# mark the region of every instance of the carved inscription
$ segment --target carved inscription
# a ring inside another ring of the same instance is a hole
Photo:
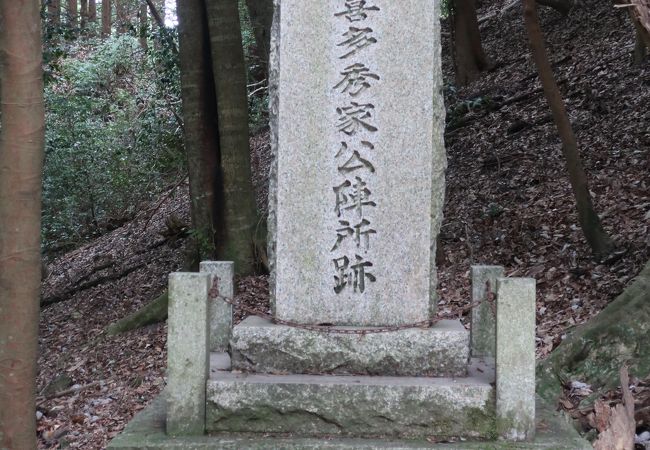
[[[335,131],[341,138],[340,147],[333,151],[333,162],[340,177],[333,187],[334,199],[333,211],[337,219],[337,225],[333,230],[332,263],[334,284],[333,289],[336,294],[349,290],[354,293],[363,293],[376,278],[373,274],[372,244],[378,232],[373,225],[372,212],[378,205],[372,191],[376,168],[374,163],[376,135],[379,131],[372,91],[381,78],[368,64],[368,57],[378,42],[372,24],[373,15],[381,12],[376,3],[365,0],[341,0],[341,7],[334,13],[335,19],[343,21],[346,30],[336,43],[342,52],[338,55],[340,79],[332,88],[336,93],[336,111],[338,118]]]

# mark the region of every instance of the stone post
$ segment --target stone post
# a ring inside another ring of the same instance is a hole
[[[225,299],[232,301],[234,294],[234,262],[219,262],[207,261],[200,264],[200,272],[210,274],[210,286],[212,286],[216,279],[219,297],[209,300],[209,345],[210,351],[223,353],[228,351],[230,338],[232,331],[232,305],[222,300]]]
[[[208,296],[210,275],[205,273],[172,273],[169,277],[168,293],[169,297],[168,332],[168,380],[166,389],[167,397],[167,407],[166,430],[168,435],[200,435],[204,433],[205,427],[206,383],[209,371],[209,358],[208,341],[209,337],[208,318]]]
[[[489,281],[490,291],[496,292],[497,279],[504,276],[504,268],[500,266],[471,266],[472,293],[472,303],[483,302],[478,306],[473,308],[471,316],[471,349],[470,353],[472,357],[489,357],[494,358],[495,354],[496,340],[496,318],[491,304],[487,302],[487,284]]]
[[[536,317],[535,296],[536,280],[529,278],[498,278],[497,283],[496,371],[496,397],[497,431],[502,439],[516,441],[533,440],[535,427],[535,329]]]

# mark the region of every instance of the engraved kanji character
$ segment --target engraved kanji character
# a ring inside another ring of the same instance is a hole
[[[334,279],[335,283],[334,290],[337,294],[343,291],[344,288],[351,283],[355,292],[364,293],[367,279],[371,282],[376,282],[376,277],[367,271],[367,267],[373,267],[373,263],[366,261],[359,255],[355,255],[356,264],[350,265],[350,260],[345,256],[333,259],[335,271]]]
[[[347,92],[354,97],[371,87],[369,79],[380,80],[379,76],[373,73],[364,64],[356,63],[345,68],[341,74],[343,78],[338,84],[333,87],[336,89],[341,89],[342,94]]]
[[[367,12],[372,11],[378,11],[381,9],[376,6],[366,6],[367,0],[346,0],[345,5],[345,9],[335,14],[336,17],[344,16],[351,22],[355,22],[365,20],[367,17]]]
[[[373,44],[377,43],[377,39],[372,36],[373,31],[370,27],[360,28],[350,26],[346,33],[342,34],[345,39],[346,40],[336,45],[340,47],[344,47],[347,52],[338,58],[345,59],[355,54],[359,51]]]
[[[357,248],[363,248],[366,252],[369,248],[370,234],[377,234],[376,230],[369,228],[370,223],[367,219],[363,219],[352,228],[349,221],[339,220],[339,224],[343,227],[338,229],[337,230],[337,240],[331,251],[335,251],[346,238],[353,236]]]
[[[372,110],[374,110],[374,105],[370,104],[360,104],[356,102],[351,102],[349,106],[339,107],[336,110],[339,115],[338,130],[349,136],[354,135],[362,128],[372,132],[378,131],[378,128],[370,124],[367,120],[372,118]]]
[[[353,277],[353,281],[354,291],[357,292],[357,290],[362,294],[365,290],[365,284],[366,278],[372,282],[376,282],[376,277],[370,273],[366,272],[366,268],[373,266],[373,263],[366,261],[361,257],[359,255],[355,255],[356,260],[356,264],[352,265],[351,267],[354,273]]]
[[[355,210],[360,218],[363,216],[363,208],[367,206],[376,208],[377,204],[369,199],[372,193],[367,187],[367,183],[363,181],[360,177],[355,177],[355,181],[354,185],[349,179],[340,185],[333,188],[336,196],[335,211],[337,214],[337,218],[341,216],[342,211],[351,210]]]
[[[371,162],[361,157],[360,152],[356,150],[354,150],[348,160],[340,166],[338,167],[339,173],[340,171],[344,175],[359,169],[364,168],[368,169],[371,173],[375,173],[375,169]],[[341,148],[335,157],[339,158],[344,152],[348,152],[348,146],[346,142],[342,142]],[[362,144],[369,147],[370,149],[374,149],[373,145],[366,141],[362,141]]]
[[[336,294],[340,293],[348,285],[349,279],[349,275],[348,271],[349,265],[349,258],[343,255],[343,257],[334,259],[333,261],[335,268],[336,273],[334,276],[335,283],[334,290]]]

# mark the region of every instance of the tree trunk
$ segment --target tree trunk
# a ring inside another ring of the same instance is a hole
[[[248,119],[248,106],[246,84],[246,70],[242,42],[238,5],[237,0],[210,0],[206,2],[212,54],[213,75],[217,99],[218,122],[222,189],[222,195],[218,202],[220,206],[219,225],[217,229],[217,255],[219,260],[234,261],[237,274],[251,274],[255,268],[254,233],[256,221],[256,213],[251,172]]]
[[[40,250],[41,182],[44,141],[44,114],[41,37],[39,2],[31,0],[0,1],[0,88],[2,95],[0,106],[2,125],[0,138],[0,406],[0,449],[36,449],[35,398],[38,344],[38,331],[41,267]]]
[[[167,319],[168,309],[168,298],[167,291],[154,300],[150,302],[134,313],[110,325],[107,329],[107,335],[114,335],[126,332],[145,326],[161,322]]]
[[[524,0],[524,17],[533,56],[543,88],[562,142],[562,149],[565,159],[570,182],[576,199],[578,218],[585,237],[595,256],[600,259],[607,257],[613,251],[614,245],[602,226],[600,219],[594,209],[588,186],[587,177],[582,164],[578,150],[576,139],[571,126],[562,97],[554,78],[544,45],[543,37],[537,14],[535,0]]]
[[[538,4],[550,7],[561,13],[562,15],[566,15],[570,12],[574,5],[574,0],[536,0]]]
[[[67,17],[67,25],[71,28],[76,28],[78,25],[78,7],[77,0],[68,0]]]
[[[157,26],[161,27],[161,28],[165,26],[164,21],[164,16],[156,6],[153,0],[146,0],[146,4],[148,5],[150,14],[154,20],[153,21]]]
[[[129,27],[129,19],[125,2],[127,0],[113,0],[114,2],[116,12],[117,32],[118,35],[124,34],[128,31]]]
[[[139,40],[141,47],[146,51],[148,47],[147,42],[148,26],[147,13],[147,3],[142,3],[140,6],[138,16],[139,14]]]
[[[641,65],[645,60],[648,54],[648,50],[650,47],[650,29],[645,28],[640,19],[635,13],[632,8],[628,8],[629,12],[635,31],[635,47],[633,51],[633,65]]]
[[[111,35],[111,27],[112,29],[111,18],[112,14],[111,7],[111,0],[102,0],[102,36],[107,37]]]
[[[247,5],[254,31],[259,56],[268,76],[268,67],[270,48],[270,35],[273,16],[273,0],[247,0]]]
[[[96,0],[88,0],[88,18],[90,22],[96,22],[97,20],[97,13]]]
[[[61,7],[60,0],[49,0],[48,5],[48,17],[50,25],[59,25],[60,21]]]
[[[549,357],[538,365],[538,393],[548,399],[557,399],[563,381],[579,381],[591,384],[594,392],[608,390],[617,386],[619,368],[626,363],[634,375],[641,379],[650,375],[650,347],[647,342],[650,324],[650,260],[639,275],[619,296],[594,318],[571,333],[552,353]]]
[[[454,0],[453,19],[453,27],[454,49],[456,76],[456,83],[460,86],[464,86],[477,79],[478,79],[480,72],[490,69],[490,63],[482,47],[477,15],[476,11],[475,0]]]
[[[192,266],[198,267],[198,262],[216,258],[215,223],[216,194],[218,187],[219,142],[216,119],[217,115],[208,29],[203,0],[177,0],[181,86],[184,116],[185,147],[188,163],[190,186],[191,211],[193,226],[191,253]]]
[[[88,4],[88,0],[80,0],[80,25],[81,29],[85,29],[86,28],[89,16]]]

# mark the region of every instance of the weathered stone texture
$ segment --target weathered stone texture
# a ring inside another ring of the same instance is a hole
[[[224,301],[224,299],[232,301],[234,296],[234,262],[217,262],[207,261],[200,263],[200,272],[211,274],[210,285],[211,287],[216,279],[219,296],[214,299],[210,299],[209,304],[210,351],[215,352],[224,352],[228,351],[229,342],[232,331],[232,305]]]
[[[324,333],[274,324],[262,318],[250,316],[234,328],[231,344],[234,369],[249,372],[284,374],[288,373],[381,375],[394,376],[465,376],[467,371],[469,334],[459,321],[445,320],[428,329],[414,328],[387,333],[351,334]]]
[[[169,277],[168,358],[167,405],[167,433],[171,435],[184,435],[203,434],[205,427],[205,408],[206,404],[205,385],[209,370],[208,341],[209,337],[208,322],[208,293],[210,277],[208,274],[191,273],[172,273]]]
[[[482,302],[471,310],[471,350],[470,352],[472,357],[494,357],[496,345],[496,319],[492,305],[487,300],[487,287],[488,283],[492,293],[496,293],[496,287],[497,279],[504,276],[504,268],[499,266],[471,266],[472,293],[472,303]]]
[[[439,2],[431,0],[378,1],[378,10],[367,11],[367,18],[352,24],[338,13],[345,3],[282,0],[282,13],[277,12],[272,47],[276,47],[271,63],[271,106],[272,143],[275,159],[271,175],[269,226],[274,310],[279,318],[298,322],[364,326],[404,324],[426,319],[435,308],[435,241],[441,220],[446,162],[442,140],[444,109],[441,91]],[[377,205],[367,206],[363,217],[375,233],[369,235],[368,249],[347,236],[336,251],[337,233],[346,234],[362,221],[360,217],[336,213],[337,200],[335,189],[345,182],[355,182],[358,175],[367,185],[368,199]],[[376,281],[367,278],[364,292],[354,292],[352,272],[348,283],[339,294],[334,292],[336,270],[334,260],[346,255],[352,265],[358,261],[372,262],[366,269]],[[354,64],[362,64],[380,79],[368,78],[372,85],[354,96],[341,88],[342,73]],[[350,135],[341,131],[342,110],[353,103],[368,106],[371,116],[364,119],[375,131],[363,126]],[[350,27],[372,28],[374,42],[346,58]],[[350,154],[362,146],[374,170],[341,171],[347,157],[337,159],[337,154]]]
[[[485,379],[471,378],[460,379],[438,378],[291,375],[246,375],[221,372],[208,381],[208,401],[206,426],[209,432],[228,431],[233,432],[288,433],[311,436],[328,435],[381,436],[423,437],[432,436],[459,436],[494,437],[494,415],[493,388]]]
[[[536,311],[535,298],[536,280],[528,278],[500,278],[497,282],[497,330],[496,369],[497,421],[499,433],[504,439],[517,441],[533,439],[535,429],[535,333]]]

